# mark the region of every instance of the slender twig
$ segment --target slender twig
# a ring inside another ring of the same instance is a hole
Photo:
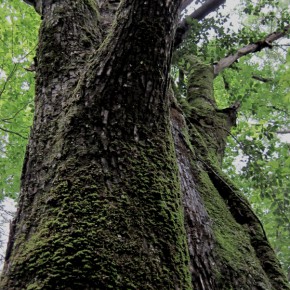
[[[276,111],[281,112],[287,115],[288,117],[289,115],[288,110],[286,109],[279,108],[275,106],[265,106],[268,108],[274,109]]]
[[[11,78],[13,77],[14,73],[15,72],[18,65],[18,63],[15,63],[6,80],[4,83],[4,84],[1,91],[0,92],[0,97],[1,97],[6,88],[6,86]]]
[[[17,66],[18,68],[19,63],[15,63],[6,80],[1,90],[0,91],[0,97],[1,97],[6,88],[6,84],[7,85],[9,80],[13,77],[14,72],[15,73]],[[21,58],[20,61],[23,60],[30,54],[34,51],[37,46],[36,44],[32,49]]]
[[[290,130],[283,130],[281,131],[277,131],[277,134],[290,134]]]
[[[268,82],[272,82],[274,80],[270,78],[265,78],[260,76],[254,75],[252,75],[252,78],[259,81],[266,83]]]
[[[28,138],[24,136],[17,132],[12,131],[4,128],[0,127],[0,131],[1,130],[7,133],[11,133],[16,135],[26,140]]]
[[[17,111],[16,111],[12,117],[6,118],[2,118],[0,119],[2,122],[9,123],[9,121],[13,119],[22,111],[27,107],[27,105],[31,103],[31,102],[32,101],[28,102],[21,108]]]
[[[290,47],[290,44],[274,44],[271,46],[276,47],[284,47],[285,46],[286,47]]]

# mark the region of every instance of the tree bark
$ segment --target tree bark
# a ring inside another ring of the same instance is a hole
[[[214,101],[212,88],[213,71],[194,59],[187,59],[196,70],[192,73],[188,90],[189,116],[185,119],[170,89],[169,72],[172,52],[181,1],[165,0],[123,1],[112,25],[115,7],[107,5],[117,1],[99,1],[100,6],[93,0],[34,1],[43,18],[37,54],[35,116],[23,169],[19,208],[11,229],[5,264],[0,284],[2,289],[204,289],[288,289],[281,270],[259,222],[242,197],[221,172],[220,167],[227,134],[235,119],[235,110],[219,110]]]
[[[124,1],[113,30],[100,45],[102,33],[99,29],[98,8],[94,1],[84,1],[63,0],[55,3],[46,2],[42,10],[43,19],[37,56],[35,117],[23,170],[22,189],[17,216],[12,227],[11,236],[2,282],[2,289],[144,289],[178,289],[189,287],[188,262],[177,169],[169,123],[169,104],[166,94],[172,46],[180,1]]]
[[[188,193],[193,191],[183,188],[183,199],[185,211],[185,220],[189,249],[195,248],[195,255],[190,257],[192,265],[198,259],[203,262],[196,263],[208,270],[206,282],[199,285],[196,280],[201,277],[195,273],[192,278],[193,284],[193,289],[288,289],[288,285],[282,272],[274,252],[269,243],[261,223],[243,196],[236,187],[221,170],[221,164],[228,135],[236,120],[237,106],[232,106],[225,109],[218,109],[213,94],[213,87],[214,71],[212,66],[203,64],[194,56],[187,57],[185,66],[189,67],[187,101],[187,113],[185,122],[173,122],[175,131],[176,149],[182,142],[184,147],[182,154],[179,156],[177,151],[178,165],[182,164],[184,157],[189,164],[180,173],[182,182],[194,184],[194,192],[190,198]],[[193,241],[191,237],[202,237],[203,248],[199,248],[199,239]],[[202,207],[193,203],[202,200]],[[195,213],[190,216],[186,208]],[[207,265],[203,265],[204,261],[213,261]],[[198,269],[195,263],[194,269]],[[191,206],[187,206],[191,201]],[[198,213],[194,212],[198,208]]]
[[[227,1],[225,0],[207,0],[202,6],[195,10],[188,16],[181,21],[178,26],[175,38],[174,48],[178,48],[183,41],[186,37],[191,26],[190,24],[190,20],[196,20],[198,21],[203,19],[209,14],[214,11]],[[188,6],[187,1],[184,1],[186,4]]]

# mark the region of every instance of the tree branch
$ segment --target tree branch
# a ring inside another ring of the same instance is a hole
[[[36,12],[40,15],[42,15],[42,13],[43,5],[46,4],[42,1],[44,0],[22,0],[29,5],[33,6]]]
[[[7,133],[11,133],[16,135],[24,139],[26,139],[28,138],[24,136],[17,132],[12,131],[4,128],[0,127],[0,131],[1,130]]]
[[[31,103],[33,102],[30,101],[26,103],[25,102],[24,106],[14,113],[11,117],[5,118],[0,118],[0,121],[4,123],[10,123],[10,121],[14,119],[20,112],[27,108],[27,106]]]
[[[181,11],[187,8],[187,6],[188,6],[194,1],[192,0],[183,0],[181,6]]]
[[[288,129],[289,130],[277,131],[277,134],[290,134],[290,130]]]
[[[259,81],[266,83],[268,82],[272,82],[274,80],[270,78],[265,78],[257,75],[253,75],[252,78]]]
[[[6,88],[7,85],[9,81],[13,76],[15,72],[17,69],[18,63],[15,63],[13,66],[13,67],[4,83],[2,89],[0,91],[0,97],[1,97]]]
[[[29,5],[34,6],[35,5],[35,1],[33,0],[22,0]]]
[[[181,21],[179,24],[176,33],[174,46],[176,50],[185,38],[190,28],[190,25],[188,19],[202,20],[204,18],[209,14],[214,11],[220,6],[226,2],[226,0],[207,0],[205,3],[191,14]],[[182,4],[182,7],[189,4],[193,1],[185,0]]]
[[[272,33],[267,36],[262,40],[258,41],[255,43],[247,45],[237,50],[237,52],[222,59],[214,66],[214,73],[216,77],[221,71],[230,66],[236,61],[240,58],[251,53],[254,53],[260,51],[265,48],[272,48],[272,43],[277,40],[285,36],[289,33],[290,28],[290,24],[286,26],[285,26],[283,30],[284,31],[277,31]]]

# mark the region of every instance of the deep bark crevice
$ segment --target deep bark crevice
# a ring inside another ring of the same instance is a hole
[[[196,182],[194,175],[195,169],[192,162],[192,151],[190,149],[183,133],[186,127],[184,118],[180,112],[173,107],[171,111],[172,132],[174,137],[175,149],[177,158],[183,198],[183,202],[185,221],[185,226],[187,234],[187,240],[190,258],[190,268],[192,279],[192,289],[215,289],[214,275],[215,271],[214,266],[215,261],[214,250],[214,241],[210,218],[205,207],[201,196],[197,189]]]

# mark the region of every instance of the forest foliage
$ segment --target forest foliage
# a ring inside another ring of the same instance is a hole
[[[231,177],[249,200],[262,221],[269,238],[280,260],[285,271],[290,271],[290,167],[290,146],[281,136],[290,131],[290,62],[289,35],[259,52],[241,58],[230,67],[221,72],[215,79],[215,95],[219,108],[225,108],[237,103],[241,104],[236,127],[231,131],[223,164],[223,168]],[[8,197],[16,200],[19,192],[21,171],[27,140],[33,117],[34,79],[33,67],[35,52],[37,45],[37,33],[40,21],[39,17],[30,6],[19,0],[3,0],[0,4],[0,17],[2,25],[0,27],[0,155],[0,201]],[[287,0],[274,1],[270,0],[255,1],[241,0],[231,12],[231,17],[224,12],[224,7],[199,22],[190,19],[192,26],[186,39],[173,56],[172,77],[176,87],[177,97],[186,114],[186,101],[185,94],[189,67],[185,55],[197,55],[203,62],[213,64],[245,45],[263,40],[270,33],[283,30],[289,23],[289,4]],[[193,5],[199,5],[206,1],[194,1]]]

